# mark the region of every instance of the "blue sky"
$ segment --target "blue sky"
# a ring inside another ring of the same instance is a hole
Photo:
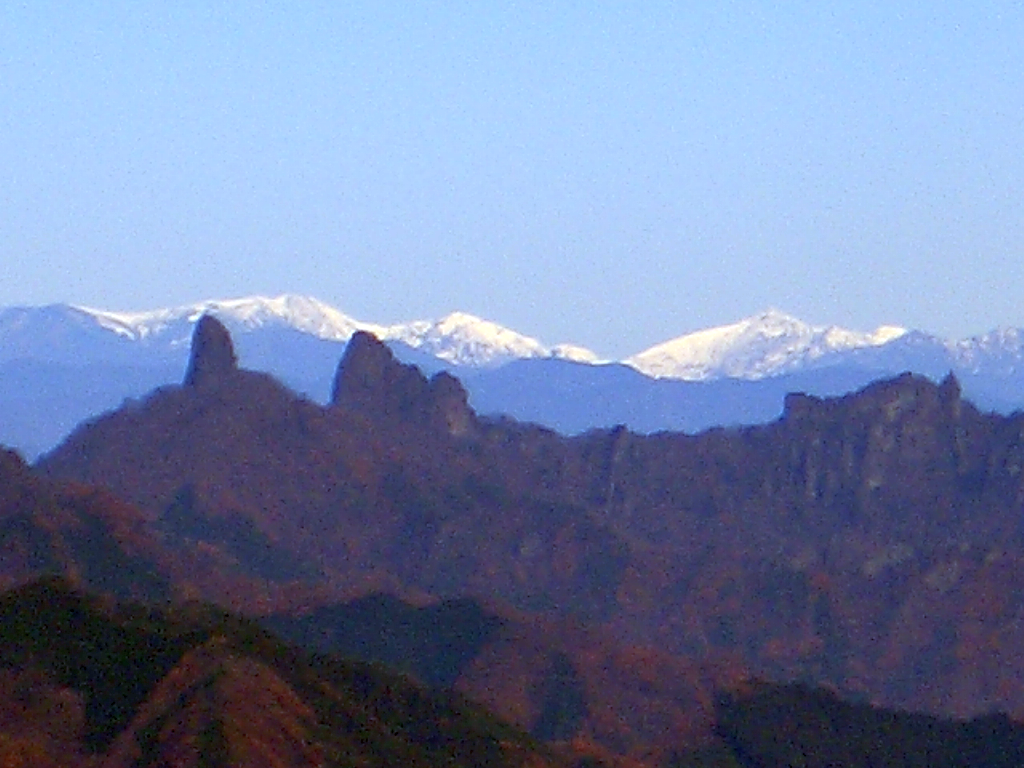
[[[295,292],[314,295],[361,319],[388,322],[468,310],[552,342],[579,342],[607,355],[625,355],[688,330],[734,320],[774,305],[813,322],[834,322],[861,329],[892,322],[959,336],[1024,322],[1024,11],[1020,3],[823,3],[535,2],[48,2],[3,3],[0,16],[0,305],[69,301],[114,309],[140,309],[218,297]]]

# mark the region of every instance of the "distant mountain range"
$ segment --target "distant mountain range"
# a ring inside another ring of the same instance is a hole
[[[639,432],[670,430],[694,432],[714,426],[766,422],[779,415],[786,392],[802,391],[821,396],[843,394],[882,377],[910,371],[938,380],[951,370],[960,378],[965,394],[982,407],[1006,413],[1024,406],[1024,330],[1002,329],[964,340],[948,340],[922,331],[886,326],[865,333],[832,326],[813,326],[774,309],[733,324],[690,333],[643,350],[619,362],[605,361],[592,351],[574,344],[550,345],[494,323],[459,311],[440,319],[388,325],[359,321],[312,297],[287,295],[212,301],[130,314],[68,305],[0,309],[0,441],[32,457],[52,447],[78,423],[180,378],[194,324],[206,312],[219,318],[233,334],[243,367],[267,371],[301,394],[323,403],[328,397],[331,376],[349,338],[358,330],[367,330],[388,343],[399,358],[431,373],[447,369],[465,382],[473,407],[480,413],[504,414],[571,434],[622,423]]]
[[[56,344],[58,351],[71,334],[92,333],[93,343],[82,351],[89,359],[110,359],[115,350],[145,349],[151,353],[166,353],[184,359],[194,324],[204,314],[213,314],[236,335],[290,330],[321,341],[345,343],[357,329],[368,331],[386,342],[394,342],[438,358],[448,364],[473,367],[495,366],[513,359],[550,357],[596,363],[596,354],[574,345],[543,346],[539,341],[470,314],[455,312],[435,321],[418,321],[388,325],[359,321],[314,298],[286,294],[275,298],[259,297],[207,301],[185,306],[133,313],[115,312],[68,305],[11,308],[0,311],[0,338],[5,344],[0,359],[12,357],[12,350],[37,357],[36,345]]]

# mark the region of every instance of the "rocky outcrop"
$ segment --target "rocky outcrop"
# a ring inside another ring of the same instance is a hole
[[[474,428],[475,416],[468,405],[466,391],[457,379],[443,371],[429,380],[414,366],[400,363],[387,346],[371,334],[360,331],[353,335],[339,364],[333,383],[331,402],[333,406],[361,413],[373,420],[394,424],[405,422],[418,425],[426,424],[452,435],[467,436]]]
[[[237,371],[237,359],[229,332],[221,322],[211,315],[203,315],[196,325],[193,333],[190,359],[184,381],[185,387],[206,388],[230,376]]]

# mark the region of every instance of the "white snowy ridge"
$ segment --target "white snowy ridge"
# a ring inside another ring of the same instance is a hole
[[[268,325],[284,325],[327,340],[345,341],[356,331],[362,329],[377,332],[381,327],[355,321],[334,308],[314,298],[294,295],[283,295],[275,298],[253,297],[224,300],[208,300],[194,304],[134,313],[114,312],[79,306],[73,308],[92,315],[102,327],[134,340],[143,340],[184,333],[187,342],[193,324],[205,313],[212,314],[234,329],[252,330]]]
[[[33,342],[26,334],[32,317],[47,317],[43,322],[69,322],[79,329],[97,328],[153,350],[187,348],[196,320],[206,312],[221,319],[236,336],[263,329],[292,330],[344,344],[357,330],[366,330],[386,341],[399,342],[457,366],[492,368],[517,359],[562,359],[587,364],[607,363],[588,349],[567,343],[551,346],[490,321],[458,311],[439,319],[393,324],[368,323],[353,318],[315,298],[288,294],[275,297],[256,296],[224,300],[210,300],[183,306],[138,312],[115,312],[79,306],[17,307],[0,310],[0,336],[10,356],[29,355]],[[867,333],[831,326],[813,326],[774,308],[732,324],[696,331],[651,347],[621,362],[650,377],[701,381],[726,377],[753,380],[838,362],[844,353],[883,348],[895,342],[911,350],[928,350],[927,355],[945,354],[943,365],[969,373],[1007,376],[1024,372],[1024,329],[1004,328],[963,340],[949,340],[895,326],[881,326]]]
[[[691,380],[695,381],[723,377],[759,379],[795,370],[826,355],[864,347],[883,345],[905,334],[907,329],[891,326],[882,326],[869,333],[856,332],[833,326],[813,326],[775,309],[759,314],[733,324],[697,331],[654,346],[626,360],[627,364],[652,377]]]
[[[282,295],[272,298],[259,296],[225,300],[211,300],[184,306],[135,313],[113,312],[85,307],[72,308],[93,317],[103,328],[133,340],[177,346],[189,343],[193,325],[203,314],[208,313],[218,318],[234,333],[249,331],[264,327],[288,327],[327,340],[345,342],[358,330],[368,331],[385,341],[398,341],[456,365],[488,367],[515,359],[552,357],[590,363],[599,362],[596,353],[578,346],[563,344],[548,348],[537,340],[492,322],[461,312],[454,312],[438,320],[423,320],[390,325],[384,325],[359,321],[314,298],[295,295]]]

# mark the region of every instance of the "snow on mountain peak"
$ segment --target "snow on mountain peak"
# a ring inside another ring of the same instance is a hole
[[[567,343],[563,343],[555,346],[550,350],[551,356],[555,358],[572,362],[591,364],[600,364],[606,362],[591,350],[581,346]]]
[[[180,310],[186,310],[188,321],[195,322],[202,314],[210,313],[231,325],[249,330],[271,325],[285,325],[325,340],[345,341],[356,331],[361,329],[372,330],[379,327],[353,319],[334,308],[312,297],[290,294],[285,294],[275,297],[254,296],[236,299],[206,301]]]
[[[204,314],[211,314],[226,324],[232,331],[251,330],[270,325],[288,326],[323,339],[345,341],[358,329],[377,330],[381,327],[354,320],[319,300],[309,297],[290,294],[274,297],[256,296],[222,300],[208,300],[192,304],[141,312],[114,312],[84,307],[72,308],[91,315],[101,327],[134,340],[166,340],[169,335],[171,345],[188,344],[192,325]]]
[[[555,358],[590,364],[601,362],[592,351],[569,343],[548,347],[536,339],[466,312],[453,312],[439,319],[384,325],[357,321],[324,302],[308,296],[285,294],[274,297],[257,296],[210,301],[144,312],[112,312],[73,306],[70,310],[127,339],[155,346],[188,347],[193,325],[206,312],[219,318],[234,333],[244,333],[263,328],[289,328],[326,340],[344,343],[358,330],[370,331],[385,341],[401,343],[457,366],[493,367],[518,358]],[[885,344],[907,333],[903,328],[883,325],[869,334],[833,326],[814,326],[774,308],[730,324],[693,332],[642,351],[624,362],[652,377],[697,380],[725,377],[756,379],[792,371],[839,352]],[[987,348],[1013,346],[1012,331],[956,343],[954,353],[965,362],[988,355]]]
[[[414,348],[430,353],[441,359],[454,364],[487,367],[518,358],[548,357],[552,353],[536,339],[526,336],[494,323],[463,312],[454,312],[436,321],[419,321],[391,326],[383,330],[382,339],[400,341]]]
[[[774,337],[796,333],[804,333],[812,327],[797,318],[774,308],[770,308],[761,313],[739,321],[738,325],[742,325],[751,331],[770,337]]]
[[[289,294],[273,297],[257,296],[220,300],[208,300],[187,305],[141,312],[114,312],[84,307],[71,307],[105,329],[131,340],[151,344],[166,343],[172,347],[188,346],[195,322],[204,314],[213,314],[234,333],[242,333],[266,327],[288,327],[324,340],[345,342],[358,330],[369,331],[385,341],[397,341],[437,357],[451,364],[478,367],[492,367],[513,359],[557,357],[584,362],[597,361],[597,355],[581,347],[566,345],[550,348],[533,338],[465,312],[453,312],[440,319],[385,325],[361,322],[312,297]]]
[[[883,326],[870,333],[852,331],[833,326],[814,326],[773,308],[762,313],[731,324],[693,332],[650,348],[624,361],[643,373],[654,377],[699,380],[721,377],[756,379],[784,373],[831,353],[868,346],[878,346],[899,337],[906,329]]]

